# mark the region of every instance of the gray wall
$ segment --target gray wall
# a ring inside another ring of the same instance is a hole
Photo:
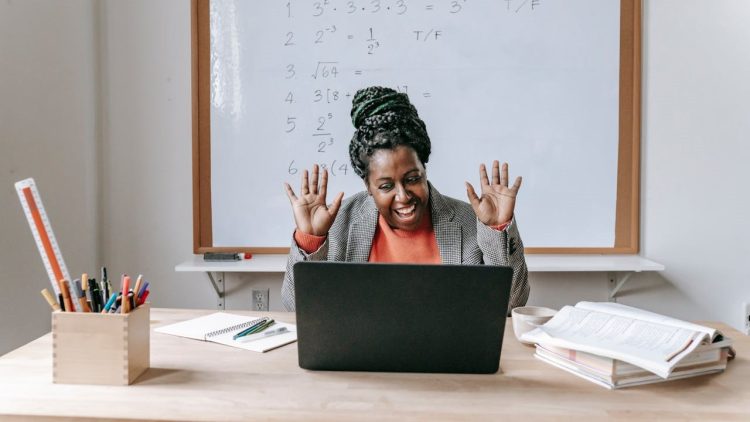
[[[27,33],[26,37],[0,37],[0,71],[24,82],[10,84],[5,76],[0,81],[0,139],[2,143],[1,261],[2,281],[17,300],[1,296],[2,334],[1,353],[47,331],[49,315],[37,291],[48,284],[11,183],[28,175],[36,176],[71,272],[91,271],[102,261],[114,272],[145,273],[154,283],[154,306],[212,308],[217,302],[204,274],[174,273],[174,266],[192,254],[192,222],[189,0],[66,2],[66,8],[54,2],[0,4],[0,31]],[[664,273],[635,275],[623,291],[620,302],[684,318],[720,320],[740,329],[742,325],[742,302],[750,302],[750,284],[745,260],[750,251],[743,239],[750,231],[744,210],[749,206],[741,168],[748,161],[750,125],[750,53],[750,2],[739,0],[661,0],[644,2],[643,121],[642,156],[642,254],[666,265]],[[582,300],[606,300],[606,274],[573,273],[569,274],[531,274],[532,303],[556,307]],[[227,308],[248,309],[252,286],[271,287],[271,309],[281,309],[278,297],[281,274],[229,275]],[[98,158],[99,167],[87,166],[82,176],[79,157]],[[9,320],[26,321],[26,329],[5,329]],[[64,43],[69,55],[54,57],[56,43]]]
[[[92,2],[88,0],[62,1],[0,1],[0,354],[41,335],[50,329],[50,310],[40,294],[42,288],[52,288],[32,237],[14,187],[14,182],[34,176],[72,277],[84,269],[94,268],[97,258],[97,178],[96,165],[98,120],[97,103],[97,72],[95,58],[95,22]]]

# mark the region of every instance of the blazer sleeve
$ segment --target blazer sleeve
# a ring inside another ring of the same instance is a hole
[[[317,250],[309,254],[299,247],[293,237],[291,246],[287,261],[286,270],[281,291],[281,301],[287,311],[295,311],[295,284],[293,270],[294,264],[301,261],[326,261],[328,256],[329,242],[328,237]]]
[[[525,305],[529,296],[528,272],[525,259],[523,244],[519,233],[517,224],[514,217],[512,224],[502,231],[495,230],[485,225],[477,219],[477,239],[485,264],[509,266],[513,269],[513,277],[510,295],[508,313],[512,308]]]

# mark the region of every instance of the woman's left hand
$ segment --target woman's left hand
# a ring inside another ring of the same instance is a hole
[[[480,221],[488,226],[498,226],[510,222],[513,216],[516,198],[522,182],[522,178],[520,176],[516,178],[514,183],[510,188],[508,185],[508,164],[503,162],[501,171],[499,161],[493,161],[492,178],[491,183],[488,177],[485,165],[480,163],[481,198],[479,197],[470,183],[466,182],[468,199],[473,208],[475,213]]]

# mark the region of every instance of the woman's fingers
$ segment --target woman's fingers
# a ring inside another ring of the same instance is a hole
[[[290,203],[294,204],[294,202],[298,199],[290,185],[288,183],[284,183],[286,193],[290,201]]]
[[[505,163],[503,165],[503,173],[501,177],[499,161],[494,159],[492,167],[493,179],[493,184],[498,184],[502,185],[507,186],[507,167]],[[503,185],[503,181],[505,182]]]
[[[344,194],[344,192],[340,192],[336,197],[331,205],[328,209],[329,214],[334,217],[336,216],[340,206],[341,205]]]
[[[310,189],[309,189],[311,193],[317,195],[318,193],[318,184],[319,172],[319,168],[317,164],[314,164],[312,170],[312,176],[310,182]]]
[[[504,162],[502,165],[502,168],[500,174],[500,178],[499,182],[501,186],[507,187],[509,182],[509,172],[508,164]],[[497,163],[499,162],[495,161],[495,165],[499,164]]]
[[[467,190],[467,196],[468,198],[470,203],[475,210],[476,211],[477,210],[479,206],[480,200],[473,187],[469,182],[465,182]],[[486,177],[486,172],[485,175]]]
[[[301,179],[301,195],[305,195],[309,193],[309,188],[308,171],[305,169],[302,174]]]
[[[515,179],[515,181],[512,187],[510,188],[513,193],[514,191],[515,195],[520,189],[522,182],[522,178],[523,177],[519,176]]]
[[[480,165],[480,182],[482,187],[490,184],[487,173],[485,165],[483,163],[481,164]]]
[[[322,174],[320,187],[317,191],[319,195],[323,200],[324,204],[327,193],[328,173],[326,169],[324,169]]]

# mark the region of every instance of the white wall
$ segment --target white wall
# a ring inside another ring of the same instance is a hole
[[[0,31],[28,32],[27,38],[0,36],[0,106],[2,153],[2,235],[0,252],[2,280],[26,305],[3,299],[1,315],[49,321],[37,291],[48,284],[10,183],[29,174],[37,178],[71,269],[107,263],[113,274],[143,272],[154,282],[153,303],[161,307],[215,307],[216,299],[205,275],[173,272],[173,266],[192,254],[191,116],[190,111],[190,1],[109,1],[99,2],[101,86],[102,119],[95,119],[94,78],[91,8],[88,2],[58,4],[51,1],[33,11],[35,3],[23,3],[24,12],[7,19],[6,10],[21,7],[16,3],[0,4]],[[744,264],[750,251],[743,238],[750,232],[744,210],[748,207],[742,164],[748,162],[750,125],[750,52],[750,2],[739,0],[654,0],[645,2],[644,21],[642,179],[642,254],[667,265],[664,273],[635,275],[625,288],[619,301],[684,318],[721,320],[738,328],[742,325],[741,302],[750,300],[749,272]],[[533,274],[531,303],[558,307],[581,299],[605,300],[607,291],[605,274]],[[260,274],[229,277],[227,308],[249,308],[251,286],[271,286],[271,309],[279,309],[280,274]],[[87,177],[72,171],[79,156],[100,157],[99,186],[95,187],[92,168],[85,170]],[[95,233],[90,223],[97,202],[100,209],[100,259],[96,259],[95,239],[79,240],[80,233]],[[42,80],[54,89],[7,83],[6,73],[24,81]],[[44,331],[37,320],[27,335],[12,335],[16,346]],[[57,42],[64,43],[70,56],[52,57]],[[82,204],[87,218],[77,218],[69,204]],[[102,124],[102,143],[94,144],[96,121]],[[60,76],[60,66],[76,70]],[[47,157],[35,163],[37,152],[44,152]],[[24,58],[35,65],[19,65]],[[45,71],[23,72],[30,67]],[[27,28],[35,21],[36,32]]]
[[[747,164],[750,160],[750,47],[750,2],[743,0],[660,0],[647,2],[645,25],[643,168],[642,198],[643,202],[642,244],[644,254],[666,265],[667,269],[662,276],[674,288],[637,294],[638,303],[668,310],[684,318],[721,320],[740,329],[743,325],[743,302],[750,302],[750,269],[747,264],[750,254],[747,238],[750,232]]]
[[[95,269],[97,252],[96,172],[95,167],[97,147],[96,73],[94,39],[95,24],[92,1],[60,1],[0,1],[0,354],[47,332],[50,326],[50,309],[39,293],[41,289],[51,287],[13,185],[16,181],[30,177],[35,178],[71,276]]]

